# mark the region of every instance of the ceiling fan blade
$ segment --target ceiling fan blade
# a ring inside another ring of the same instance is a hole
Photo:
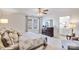
[[[48,11],[48,9],[44,10],[42,11]]]
[[[48,13],[44,13],[42,14],[46,14]]]
[[[47,13],[47,11],[43,11],[42,13]]]

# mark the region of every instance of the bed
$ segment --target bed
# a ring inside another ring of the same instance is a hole
[[[79,48],[79,41],[69,40],[59,39],[52,37],[51,37],[44,35],[31,32],[25,32],[27,33],[23,33],[23,34],[19,40],[20,51],[21,50],[68,50],[68,48],[72,50],[73,50],[75,46],[75,50],[76,48],[79,49],[78,46]],[[45,38],[47,37],[47,42],[45,42]],[[45,46],[45,44],[46,44],[46,45]]]
[[[45,37],[41,34],[39,34],[31,32],[25,32],[27,33],[23,33],[23,35],[21,37],[19,41],[20,50],[54,50],[58,48],[54,45],[49,44],[46,42],[45,41]]]

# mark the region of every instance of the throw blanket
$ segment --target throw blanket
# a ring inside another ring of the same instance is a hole
[[[21,50],[33,50],[40,47],[41,46],[45,44],[44,38],[43,40],[40,34],[36,34],[31,32],[27,32],[23,34],[20,38],[19,42],[19,46]]]

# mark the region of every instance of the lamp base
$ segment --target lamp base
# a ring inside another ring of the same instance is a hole
[[[73,28],[72,30],[72,36],[75,37],[75,33],[73,32]]]

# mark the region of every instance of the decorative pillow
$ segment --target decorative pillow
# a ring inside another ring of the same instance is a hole
[[[8,33],[11,43],[12,46],[14,44],[13,33],[9,33],[9,35]]]
[[[4,48],[4,46],[1,39],[1,33],[0,35],[0,48]]]
[[[19,40],[19,37],[16,31],[15,33],[13,33],[14,44],[15,42],[16,44]]]
[[[5,29],[1,29],[0,32],[0,34],[3,34],[5,31]]]
[[[11,28],[12,29],[8,29],[5,28],[1,29],[0,30],[1,37],[0,42],[2,44],[3,42],[3,46],[1,45],[0,44],[0,46],[5,47],[8,47],[15,44],[15,43],[19,43],[19,36],[21,36],[21,34],[15,30]],[[2,43],[1,42],[2,40]]]
[[[13,33],[10,33],[8,34],[10,38],[13,38]]]
[[[7,32],[4,32],[2,36],[4,38],[8,40],[9,39],[10,39]]]
[[[7,40],[4,38],[2,38],[2,42],[4,46],[5,47],[9,47],[10,46],[8,42],[7,44]]]
[[[2,36],[2,40],[5,47],[7,47],[11,45],[12,45],[12,43],[9,37],[7,32],[5,32]]]

